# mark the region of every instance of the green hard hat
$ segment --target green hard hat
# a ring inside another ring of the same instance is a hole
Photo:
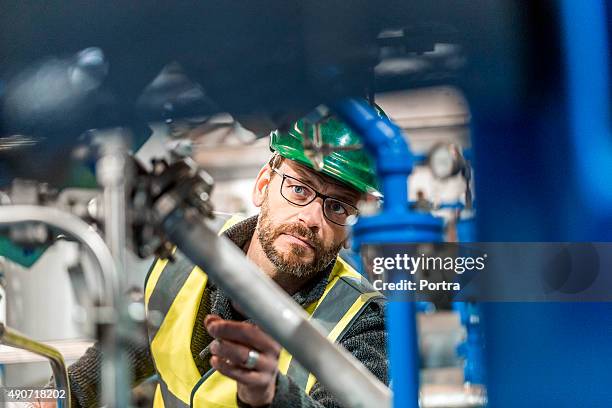
[[[270,136],[270,149],[283,157],[298,162],[332,177],[348,185],[361,192],[380,196],[374,161],[361,145],[361,136],[355,132],[347,125],[334,116],[330,116],[314,125],[308,123],[303,119],[299,120],[287,131],[274,130]],[[312,149],[308,149],[304,144],[304,135],[307,136],[306,145],[312,144],[317,125],[323,147],[326,154],[317,156]],[[344,150],[333,150],[340,148]]]

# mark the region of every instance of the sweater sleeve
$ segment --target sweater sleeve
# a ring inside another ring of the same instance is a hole
[[[382,382],[388,385],[388,364],[386,352],[386,346],[387,336],[385,328],[383,305],[382,301],[376,301],[371,303],[357,321],[353,324],[340,344],[352,354]],[[341,408],[340,404],[326,388],[318,382],[315,383],[309,395],[305,394],[288,376],[279,374],[277,378],[276,394],[270,408],[283,408],[287,407],[298,408]]]

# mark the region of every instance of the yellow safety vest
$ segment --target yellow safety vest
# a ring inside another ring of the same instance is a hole
[[[158,259],[145,280],[145,304],[147,315],[154,311],[163,319],[157,328],[149,328],[149,338],[151,353],[159,379],[154,400],[154,407],[237,408],[237,382],[212,369],[202,377],[197,368],[190,347],[194,326],[203,322],[196,321],[198,310],[208,279],[206,274],[178,252],[175,262],[170,264],[167,259]],[[338,257],[323,294],[320,299],[305,308],[311,319],[315,321],[327,332],[329,341],[339,342],[350,326],[372,300],[383,297],[376,291],[347,263]],[[290,377],[308,394],[317,380],[308,372],[283,348],[279,358],[279,371]],[[222,231],[238,221],[234,217],[223,226]]]

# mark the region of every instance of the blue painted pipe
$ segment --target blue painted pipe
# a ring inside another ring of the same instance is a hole
[[[610,188],[610,176],[612,172],[612,144],[610,82],[610,47],[609,43],[605,0],[593,0],[584,2],[572,0],[562,0],[560,9],[568,94],[569,129],[576,179],[580,181],[581,195],[588,209],[597,216],[609,217],[612,206],[612,188]]]
[[[461,322],[466,330],[466,338],[457,348],[457,352],[464,360],[464,382],[472,384],[485,384],[485,369],[483,347],[484,349],[483,331],[481,319],[481,308],[478,303],[468,302],[453,302],[453,308],[460,316]],[[460,219],[457,224],[457,236],[459,242],[476,242],[476,230],[475,219],[473,216],[466,218]]]
[[[483,351],[484,344],[481,320],[481,312],[479,304],[470,302],[453,302],[453,309],[460,315],[461,323],[466,328],[466,338],[457,348],[457,352],[464,360],[464,382],[472,384],[485,384],[485,369]]]
[[[413,165],[413,159],[407,143],[403,137],[400,129],[388,119],[379,116],[375,110],[364,101],[348,99],[334,105],[333,109],[346,123],[363,136],[364,147],[372,154],[376,162],[381,188],[384,198],[384,212],[396,211],[405,214],[408,195],[408,186],[406,180],[407,176],[411,173]]]
[[[368,217],[361,217],[353,229],[353,247],[357,251],[365,244],[416,242],[442,242],[442,221],[427,214],[410,212],[408,204],[408,187],[407,178],[412,170],[414,159],[400,129],[387,118],[380,117],[372,107],[364,101],[347,99],[330,106],[347,124],[362,135],[364,146],[376,160],[377,171],[384,200],[381,213]],[[390,300],[386,312],[386,319],[389,339],[388,350],[392,388],[394,393],[393,404],[394,408],[419,408],[419,365],[416,319],[416,306],[414,302]]]
[[[562,79],[567,84],[551,82],[542,87],[535,87],[538,96],[526,104],[515,95],[537,95],[532,90],[521,90],[493,103],[490,98],[477,95],[470,101],[473,115],[474,143],[478,159],[475,170],[479,177],[476,187],[479,199],[478,240],[495,242],[514,241],[610,241],[612,236],[610,175],[612,171],[612,151],[609,116],[610,109],[609,14],[604,0],[580,1],[562,0],[548,3],[551,15],[558,15],[562,43],[549,41],[550,48],[558,48],[565,65]],[[609,345],[612,334],[612,303],[498,303],[482,303],[485,344],[487,390],[490,407],[609,407],[612,400],[612,350]],[[500,53],[509,72],[521,70],[529,75],[524,83],[533,83],[542,61],[514,53]],[[503,39],[497,42],[500,48],[516,50],[516,44],[503,43]],[[516,36],[517,42],[524,39],[522,29]],[[518,101],[514,106],[506,102],[513,98]],[[559,157],[570,157],[560,164]]]

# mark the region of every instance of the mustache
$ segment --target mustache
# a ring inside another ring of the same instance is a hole
[[[306,227],[300,224],[281,224],[275,229],[274,234],[274,239],[283,234],[288,234],[297,236],[304,239],[317,251],[323,251],[323,246],[319,238],[313,231]]]

